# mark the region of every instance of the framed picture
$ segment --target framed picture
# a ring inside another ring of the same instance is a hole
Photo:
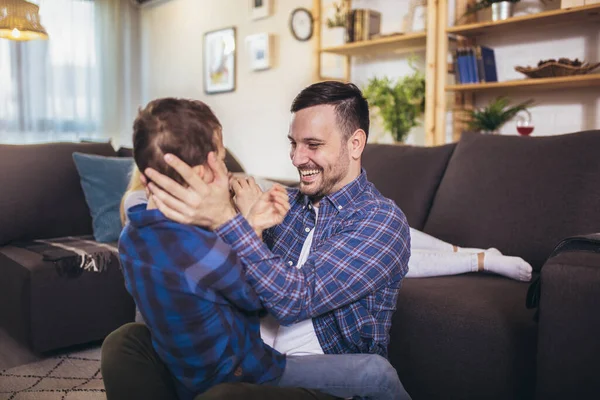
[[[271,68],[271,36],[267,33],[260,33],[258,34],[250,35],[246,37],[246,46],[248,51],[250,68],[253,70],[263,70]]]
[[[425,31],[427,27],[427,0],[411,0],[408,12],[404,19],[403,32],[407,33],[412,32],[418,32]]]
[[[206,93],[210,94],[228,92],[235,90],[236,74],[236,32],[235,27],[230,27],[205,33],[204,38],[204,88]]]
[[[271,0],[248,0],[250,8],[250,17],[254,20],[268,17],[271,12]]]

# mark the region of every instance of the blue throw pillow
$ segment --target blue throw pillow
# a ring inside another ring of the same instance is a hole
[[[134,165],[133,158],[127,157],[108,157],[75,152],[73,158],[80,177],[82,187],[92,218],[94,239],[99,242],[113,242],[118,240],[122,228],[119,213],[120,203],[129,183],[131,171]]]

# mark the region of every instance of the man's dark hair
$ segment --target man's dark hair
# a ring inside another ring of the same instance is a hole
[[[338,125],[345,136],[345,138],[349,138],[357,129],[363,129],[368,139],[369,129],[369,110],[367,101],[358,87],[351,83],[345,83],[334,81],[325,81],[310,85],[304,89],[297,95],[292,104],[290,112],[294,113],[306,108],[319,105],[331,105],[335,106],[336,117]]]
[[[164,161],[164,155],[168,153],[174,154],[190,166],[202,165],[206,162],[208,153],[217,149],[216,134],[221,128],[221,124],[209,107],[201,101],[171,98],[162,98],[150,102],[144,109],[140,109],[133,126],[133,155],[138,168],[143,173],[146,168],[150,167],[180,183],[185,183],[179,174]]]

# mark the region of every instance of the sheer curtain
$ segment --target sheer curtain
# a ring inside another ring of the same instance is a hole
[[[134,73],[138,54],[137,9],[127,0],[29,0],[40,6],[40,18],[49,35],[49,41],[16,42],[0,39],[0,143],[24,143],[108,138],[115,137],[119,143],[121,137],[130,128],[133,114],[139,100],[139,83]]]

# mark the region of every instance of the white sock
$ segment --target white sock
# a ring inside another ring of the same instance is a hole
[[[522,281],[527,281],[531,280],[532,268],[526,261],[519,257],[506,256],[493,253],[494,252],[484,252],[484,257],[483,266],[484,270],[508,277],[514,279]]]

